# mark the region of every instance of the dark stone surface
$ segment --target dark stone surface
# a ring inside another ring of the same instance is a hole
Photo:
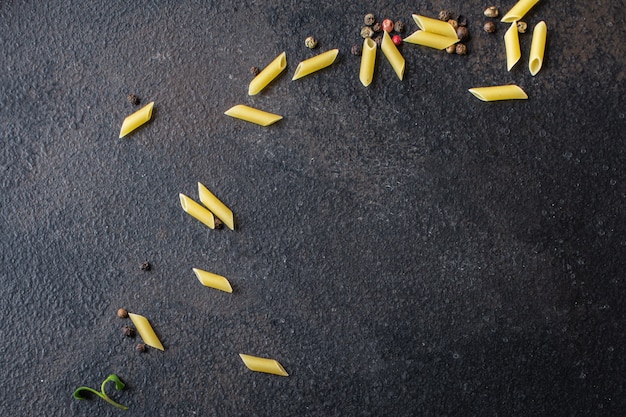
[[[526,70],[531,33],[521,36],[523,59],[510,73],[505,70],[502,23],[494,36],[482,32],[484,2],[469,0],[453,11],[467,16],[472,36],[467,57],[453,56],[412,45],[400,47],[408,64],[403,83],[380,54],[373,85],[366,89],[358,81],[359,60],[349,54],[367,12],[404,21],[412,32],[411,12],[434,15],[449,3],[437,1],[406,2],[250,1],[107,1],[0,2],[0,201],[1,363],[6,379],[0,394],[1,413],[26,416],[116,415],[120,412],[97,398],[79,403],[70,396],[80,384],[96,388],[113,371],[127,383],[128,390],[110,393],[136,416],[403,416],[620,415],[625,409],[625,218],[625,60],[623,2],[543,1],[525,18],[529,26],[546,19],[549,36],[545,66],[535,78]],[[239,229],[211,231],[181,211],[178,192],[197,197],[196,182],[202,181],[235,211]],[[122,337],[118,307],[148,316],[167,350],[135,353],[136,340]],[[259,96],[247,97],[250,66],[264,66],[281,51],[287,51],[288,71]],[[135,109],[125,99],[130,92],[157,104],[152,122],[123,140],[117,138],[122,120]],[[481,103],[466,91],[472,86],[517,83],[531,96],[526,102]],[[221,113],[240,102],[284,115],[280,123],[266,129],[228,118]],[[298,61],[335,46],[341,50],[337,63],[319,74],[293,82],[289,81]],[[238,352],[279,359],[291,376],[284,378],[249,372],[239,360]],[[191,271],[194,266],[228,276],[236,289],[232,295],[202,288]],[[320,39],[317,51],[304,48],[304,39],[311,34]],[[138,267],[147,259],[151,271]]]

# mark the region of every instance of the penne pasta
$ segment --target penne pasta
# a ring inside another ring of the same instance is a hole
[[[151,102],[131,115],[127,116],[124,120],[120,131],[119,138],[121,138],[125,136],[142,125],[149,121],[151,118],[154,102]]]
[[[150,346],[163,351],[164,348],[151,326],[147,319],[143,316],[137,314],[129,313],[128,314],[136,329],[140,336],[146,344]]]
[[[400,80],[404,79],[403,78],[403,74],[405,69],[405,60],[393,42],[387,31],[384,31],[381,49],[389,62],[393,68]]]
[[[406,42],[425,46],[441,50],[446,48],[460,41],[457,37],[447,37],[432,33],[423,31],[424,30],[418,30],[403,40],[403,42]]]
[[[459,38],[450,38],[421,30],[417,30],[419,31],[413,32],[409,37],[404,38],[403,42],[407,42],[430,47],[430,48],[441,49],[446,49],[448,46],[453,45],[459,41]]]
[[[370,85],[373,79],[373,75],[375,67],[377,45],[375,41],[368,37],[364,39],[362,53],[359,78],[362,83],[365,87]]]
[[[516,22],[513,22],[510,27],[505,34],[504,37],[506,51],[507,63],[507,68],[509,72],[514,65],[518,62],[521,57],[521,53],[519,39],[518,31]]]
[[[500,86],[481,87],[469,89],[469,92],[482,101],[495,101],[517,99],[527,99],[528,97],[526,93],[517,85],[502,85]]]
[[[198,189],[200,200],[205,207],[206,207],[218,218],[232,230],[235,228],[234,217],[232,211],[202,184],[198,181]]]
[[[205,286],[217,289],[225,292],[232,293],[233,291],[231,286],[229,282],[225,277],[206,271],[195,268],[193,268],[193,271],[201,283]]]
[[[255,95],[259,93],[274,79],[283,72],[287,65],[285,52],[283,52],[262,70],[249,84],[249,95]]]
[[[312,73],[318,71],[331,65],[335,60],[339,51],[338,49],[333,49],[306,60],[300,62],[296,69],[294,74],[292,80],[296,80]]]
[[[213,214],[208,210],[187,196],[181,193],[179,196],[182,208],[186,212],[210,228],[215,230],[215,218]]]
[[[502,17],[501,22],[507,23],[511,23],[519,20],[540,0],[520,0]]]
[[[413,13],[412,17],[420,29],[426,32],[437,34],[445,37],[452,38],[458,38],[455,29],[449,23],[440,20],[419,15]]]
[[[268,126],[282,119],[282,116],[257,109],[244,105],[236,105],[225,112],[226,115],[243,120],[263,126]]]
[[[252,371],[268,373],[277,375],[282,376],[288,376],[288,374],[279,362],[275,360],[271,359],[264,358],[243,354],[239,354],[246,367]]]
[[[529,61],[529,67],[530,73],[534,76],[538,73],[542,66],[545,49],[546,40],[547,36],[547,27],[544,21],[540,21],[535,27],[533,31],[533,35],[531,45]]]

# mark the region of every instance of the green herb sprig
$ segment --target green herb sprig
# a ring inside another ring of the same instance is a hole
[[[87,391],[94,394],[98,396],[113,406],[123,410],[128,410],[128,407],[118,403],[114,401],[106,394],[105,389],[105,385],[110,381],[115,382],[115,387],[117,391],[121,391],[125,388],[125,384],[121,381],[117,375],[111,374],[103,381],[101,387],[101,391],[99,392],[94,389],[87,387],[82,386],[78,388],[74,391],[73,396],[75,399],[82,400],[87,399],[80,392]]]

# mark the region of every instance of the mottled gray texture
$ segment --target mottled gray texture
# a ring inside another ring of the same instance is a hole
[[[494,36],[482,32],[484,3],[430,1],[406,2],[252,1],[107,1],[0,2],[0,283],[0,348],[6,383],[0,393],[0,411],[22,416],[115,415],[122,413],[100,400],[76,401],[70,395],[80,384],[96,388],[113,371],[129,385],[113,397],[130,408],[129,416],[510,416],[515,415],[616,416],[625,409],[625,198],[624,95],[626,85],[623,2],[542,1],[526,19],[530,27],[543,18],[550,29],[545,66],[534,79],[526,70],[531,33],[521,36],[523,59],[510,73],[505,70],[502,23]],[[410,13],[436,14],[442,6],[466,15],[471,23],[470,55],[454,56],[408,44],[401,47],[408,65],[403,83],[380,54],[373,84],[366,90],[358,81],[359,60],[349,54],[367,12],[406,21],[407,33],[416,29]],[[237,231],[211,231],[181,211],[178,192],[197,198],[196,181],[202,181],[232,208],[240,225]],[[148,317],[167,350],[138,354],[119,330],[125,322],[114,316],[119,306]],[[250,66],[262,67],[283,50],[287,52],[288,71],[259,96],[247,97]],[[481,103],[466,91],[470,87],[517,82],[529,93],[529,101]],[[129,92],[156,103],[153,121],[124,139],[117,138],[122,120],[135,109],[125,100]],[[278,124],[266,129],[229,118],[221,113],[240,102],[284,115]],[[319,74],[293,82],[289,81],[299,61],[336,46],[341,50],[337,63]],[[291,375],[286,379],[247,371],[236,354],[240,352],[277,358]],[[231,295],[202,288],[191,271],[192,266],[229,276],[236,291]],[[318,50],[305,49],[303,40],[311,34],[319,39]],[[138,269],[144,259],[154,266],[148,273]]]

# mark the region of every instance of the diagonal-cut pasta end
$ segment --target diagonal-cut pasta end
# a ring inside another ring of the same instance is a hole
[[[537,58],[533,58],[529,63],[529,69],[532,76],[534,76],[538,73],[542,66],[542,61]]]

